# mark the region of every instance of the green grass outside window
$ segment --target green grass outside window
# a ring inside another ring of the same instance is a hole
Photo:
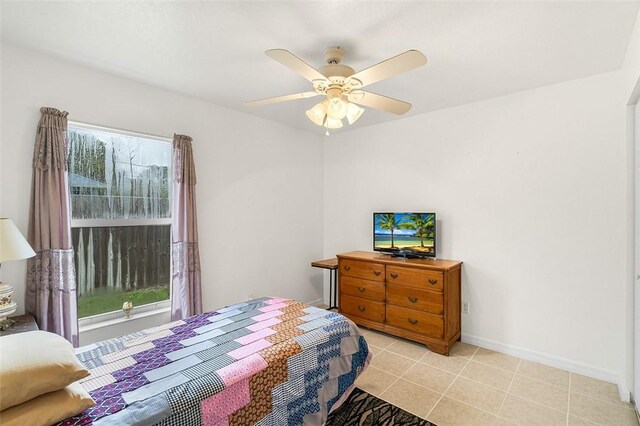
[[[78,298],[78,317],[81,318],[116,311],[121,311],[123,303],[127,301],[132,301],[134,308],[134,313],[136,307],[147,304],[168,300],[170,295],[168,286],[153,288],[128,291],[114,291],[93,293],[88,295],[83,295]]]

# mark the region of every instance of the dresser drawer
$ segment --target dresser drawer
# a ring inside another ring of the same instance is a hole
[[[387,324],[417,333],[427,335],[438,338],[442,338],[444,334],[444,322],[443,317],[430,314],[410,309],[399,307],[392,305],[386,305],[386,320]]]
[[[443,291],[443,285],[444,277],[442,272],[420,269],[410,268],[391,266],[387,266],[386,271],[386,279],[388,283],[394,283],[436,291]]]
[[[438,315],[444,314],[443,303],[443,292],[430,291],[407,286],[392,284],[388,284],[386,288],[386,299],[388,304],[427,312]]]
[[[342,293],[353,296],[367,299],[379,302],[384,302],[385,298],[385,284],[381,282],[372,281],[346,276],[342,276],[340,279],[340,287]]]
[[[341,276],[348,276],[356,278],[360,278],[373,281],[383,282],[385,279],[385,266],[381,264],[357,261],[349,260],[341,260],[339,263],[339,272]]]
[[[382,303],[342,294],[340,300],[340,311],[348,314],[379,323],[383,323],[385,318],[385,305]]]

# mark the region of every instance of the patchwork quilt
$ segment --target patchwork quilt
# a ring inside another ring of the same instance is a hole
[[[356,326],[342,315],[283,298],[264,298],[249,301],[78,349],[77,356],[92,374],[81,382],[97,404],[76,416],[63,421],[59,425],[210,425],[322,425],[331,410],[336,408],[348,395],[357,377],[369,363],[370,357],[366,341]]]

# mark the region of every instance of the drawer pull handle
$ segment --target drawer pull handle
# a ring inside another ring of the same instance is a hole
[[[398,274],[396,273],[392,273],[390,274],[391,278],[392,278],[394,279],[398,277]]]
[[[360,287],[357,289],[361,292],[365,292],[366,289],[364,287]]]
[[[344,266],[344,268],[347,272],[348,271],[351,269],[350,266],[346,265],[348,266]]]
[[[412,296],[408,296],[408,300],[412,303],[416,303],[418,301],[417,297]]]
[[[412,325],[416,325],[418,322],[418,320],[410,318],[408,320]]]
[[[366,308],[363,306],[359,305],[358,308],[360,312],[364,312]]]
[[[428,280],[431,285],[435,285],[438,282],[437,279],[430,279]]]
[[[379,271],[374,271],[374,273],[373,271],[374,275],[378,276],[382,273]]]

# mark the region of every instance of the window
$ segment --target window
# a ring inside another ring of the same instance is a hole
[[[79,319],[120,310],[125,301],[132,301],[135,307],[168,300],[170,295],[171,217],[170,212],[171,140],[156,138],[73,123],[69,127],[69,178],[72,218],[72,240],[75,253]]]

